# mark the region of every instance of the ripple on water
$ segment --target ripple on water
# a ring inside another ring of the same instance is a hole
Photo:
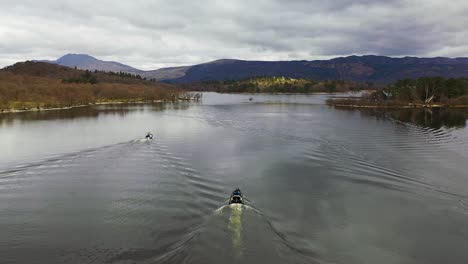
[[[52,243],[68,232],[61,234],[61,230],[74,230],[81,233],[83,237],[103,236],[99,240],[106,244],[112,231],[117,229],[128,236],[128,240],[141,245],[141,249],[97,249],[90,248],[74,251],[72,245],[68,251],[70,255],[62,256],[64,260],[76,258],[87,262],[88,253],[93,251],[95,261],[101,262],[106,259],[123,260],[132,255],[145,259],[145,254],[150,259],[158,258],[189,240],[203,222],[203,217],[219,204],[219,199],[224,198],[216,181],[206,179],[184,159],[168,151],[166,146],[160,146],[155,142],[146,143],[132,142],[64,155],[30,165],[20,166],[0,173],[1,196],[6,197],[5,189],[15,189],[18,193],[10,192],[8,197],[10,201],[22,199],[26,202],[34,200],[35,207],[42,211],[36,215],[37,224],[29,234],[33,238]],[[87,215],[79,217],[86,221],[79,226],[75,226],[78,220],[71,220],[71,208]],[[12,227],[6,235],[13,237],[31,221]],[[10,209],[11,214],[18,214],[16,218],[20,223],[22,218],[31,214],[21,214],[10,208],[1,207],[3,213]],[[65,214],[61,221],[51,221],[57,214]],[[50,204],[51,198],[61,203]],[[52,222],[57,225],[52,228],[47,225]],[[123,246],[129,243],[112,242]],[[104,255],[98,254],[100,250],[106,251]],[[30,196],[24,196],[24,192],[29,192]]]

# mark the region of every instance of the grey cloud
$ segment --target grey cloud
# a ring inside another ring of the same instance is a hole
[[[233,58],[257,60],[317,59],[354,54],[375,54],[397,56],[413,55],[418,56],[443,56],[460,57],[468,54],[468,16],[468,1],[453,0],[449,4],[441,0],[342,0],[328,1],[304,0],[196,1],[173,0],[169,1],[117,1],[105,0],[97,1],[85,0],[79,1],[61,0],[0,0],[0,67],[25,59],[55,58],[69,52],[90,54],[101,59],[115,60],[143,69],[192,64],[223,58]]]

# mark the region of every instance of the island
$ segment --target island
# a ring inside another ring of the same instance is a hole
[[[400,80],[395,83],[365,94],[360,97],[334,98],[327,100],[327,104],[336,107],[369,108],[424,108],[447,107],[468,107],[468,78],[423,77],[416,79],[406,79]]]

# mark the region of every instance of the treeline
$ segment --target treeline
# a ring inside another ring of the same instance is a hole
[[[86,70],[83,74],[78,77],[74,77],[68,78],[63,79],[62,82],[67,83],[87,83],[94,84],[98,83],[97,77],[90,72],[89,70]]]
[[[133,84],[111,83],[99,83],[93,84],[89,82],[63,82],[62,80],[50,78],[25,75],[19,75],[8,72],[0,72],[0,109],[18,109],[41,108],[64,107],[110,101],[117,101],[170,100],[176,97],[179,90],[170,85],[164,84]]]
[[[385,91],[391,95],[393,99],[407,102],[442,103],[449,103],[455,99],[460,100],[461,97],[468,95],[468,79],[464,78],[454,78],[446,79],[442,77],[423,77],[416,79],[407,79],[401,80],[385,88]]]
[[[121,72],[123,71],[117,72],[107,71],[101,71],[95,70],[95,73],[100,73],[107,74],[113,76],[118,76],[124,78],[126,78],[149,81],[154,83],[158,82],[156,78],[151,78],[149,79],[138,74],[134,74],[126,72]]]
[[[118,71],[120,72],[104,71],[95,70],[94,73],[97,74],[101,74],[113,76],[117,76],[122,78],[139,80],[153,82],[151,83],[156,83],[158,82],[156,78],[148,78],[144,77],[139,74],[134,74],[126,72]]]
[[[209,81],[198,83],[194,83],[183,85],[184,88],[195,91],[213,91],[223,93],[311,93],[324,92],[329,93],[340,92],[356,91],[374,89],[378,87],[371,83],[366,83],[348,82],[339,80],[335,81],[321,81],[306,79],[298,79],[283,77],[255,77],[241,80]]]
[[[149,78],[144,77],[139,74],[137,74],[126,72],[118,71],[120,72],[106,71],[94,70],[93,72],[85,69],[85,73],[80,76],[81,77],[69,78],[63,80],[67,81],[79,83],[88,83],[86,82],[92,83],[96,83],[100,80],[97,79],[103,79],[109,82],[109,78],[105,77],[106,76],[110,76],[117,77],[123,79],[129,79],[152,82],[152,83],[156,83],[158,82],[156,78]],[[74,67],[75,70],[78,70],[77,67]],[[82,71],[84,70],[80,70],[78,71]]]
[[[140,75],[123,72],[114,72],[81,70],[60,65],[42,62],[27,61],[25,62],[20,62],[10,66],[6,67],[0,71],[10,72],[16,74],[22,74],[34,76],[52,78],[64,80],[64,82],[75,83],[114,83],[137,84],[152,84],[157,83],[155,79],[148,80]]]

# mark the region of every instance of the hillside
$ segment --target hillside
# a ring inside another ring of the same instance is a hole
[[[299,79],[284,77],[254,77],[240,80],[215,81],[211,81],[196,83],[183,84],[182,87],[188,90],[195,91],[213,91],[227,93],[311,93],[324,92],[328,93],[367,90],[373,90],[381,87],[368,83],[361,83],[345,81],[320,81],[308,79]]]
[[[2,69],[0,71],[4,71],[9,72],[16,74],[21,74],[41,77],[45,77],[57,79],[65,79],[78,78],[83,75],[86,71],[50,63],[34,61],[27,61],[25,62],[20,62]],[[150,81],[142,79],[143,77],[137,75],[121,74],[93,71],[92,73],[96,78],[98,82],[114,83],[133,84],[150,84]]]
[[[468,77],[468,58],[462,58],[453,59],[445,58],[415,58],[411,57],[399,58],[392,58],[380,56],[351,56],[349,57],[318,61],[274,61],[270,62],[260,61],[222,60],[221,63],[210,63],[197,65],[187,68],[184,76],[165,80],[174,83],[184,83],[213,80],[236,80],[256,76],[283,76],[293,78],[300,78],[322,80],[341,80],[362,82],[391,83],[400,79],[409,78],[415,78],[427,76],[442,76],[447,78],[456,77]]]
[[[140,74],[145,77],[149,79],[155,79],[159,81],[168,80],[176,78],[180,78],[184,76],[189,68],[191,68],[191,66],[184,66],[180,67],[175,67],[163,68],[158,70],[148,71],[142,71]]]
[[[132,102],[139,101],[172,100],[180,90],[170,84],[156,83],[141,79],[141,77],[124,73],[118,75],[109,73],[85,71],[43,62],[22,62],[0,70],[0,112],[22,109],[43,109],[59,107],[66,107],[106,102]]]

